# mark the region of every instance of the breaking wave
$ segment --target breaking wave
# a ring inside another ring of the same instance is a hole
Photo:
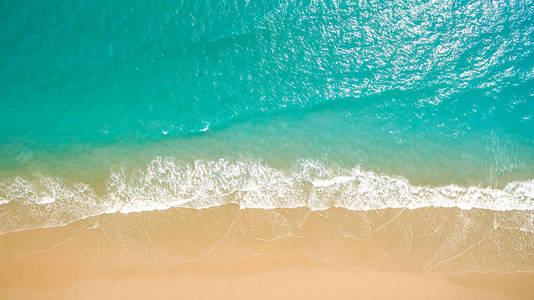
[[[287,170],[277,169],[258,160],[197,160],[192,163],[171,158],[157,157],[144,168],[129,173],[122,169],[114,171],[106,180],[104,192],[97,192],[96,188],[84,183],[67,183],[62,179],[43,176],[32,178],[15,177],[0,180],[0,218],[5,221],[0,225],[1,233],[48,226],[57,226],[94,215],[119,212],[126,213],[181,207],[199,209],[228,204],[236,204],[243,208],[258,208],[265,209],[306,207],[312,210],[322,210],[334,207],[340,207],[352,210],[369,210],[390,208],[457,207],[463,209],[477,208],[500,211],[513,210],[534,210],[534,180],[508,183],[504,188],[450,185],[444,186],[422,186],[410,184],[407,179],[379,174],[356,167],[352,168],[331,167],[317,161],[303,160],[296,162]]]

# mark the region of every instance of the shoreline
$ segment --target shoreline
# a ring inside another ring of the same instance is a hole
[[[534,232],[520,230],[531,222],[532,211],[515,211],[503,212],[475,209],[469,211],[453,208],[388,209],[369,211],[353,211],[341,208],[333,208],[323,211],[313,211],[304,208],[282,209],[243,209],[230,204],[201,210],[181,208],[125,214],[118,213],[92,217],[63,226],[27,230],[0,235],[0,299],[75,299],[116,298],[121,299],[170,298],[180,293],[187,299],[293,299],[297,298],[320,299],[333,296],[339,299],[451,299],[525,299],[534,295],[534,256]]]

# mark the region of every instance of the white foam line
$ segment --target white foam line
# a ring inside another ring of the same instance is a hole
[[[9,178],[0,181],[0,204],[13,202],[26,209],[32,224],[42,222],[42,226],[66,223],[89,216],[107,213],[128,213],[182,207],[201,209],[233,203],[243,209],[250,208],[268,209],[305,207],[311,210],[325,210],[332,207],[363,211],[390,208],[457,207],[466,210],[476,208],[498,211],[517,210],[534,210],[534,180],[511,182],[503,188],[449,185],[436,187],[412,185],[405,178],[381,175],[355,167],[350,169],[326,167],[320,163],[306,160],[297,162],[288,170],[275,169],[257,160],[230,161],[226,160],[200,160],[190,163],[169,158],[157,157],[142,170],[127,174],[122,169],[112,173],[108,180],[106,193],[99,195],[89,185],[81,183],[69,185],[59,179],[39,176],[32,180],[19,177]],[[0,213],[5,225],[0,227],[0,232],[15,230],[29,225],[3,205],[0,209]]]
[[[328,180],[316,180],[312,181],[313,186],[316,187],[326,187],[337,184],[341,184],[349,182],[355,180],[355,178],[354,177],[344,176],[339,176]]]

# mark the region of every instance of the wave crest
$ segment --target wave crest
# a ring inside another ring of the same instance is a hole
[[[323,210],[332,207],[341,207],[352,210],[368,210],[389,208],[456,207],[463,209],[477,208],[502,211],[509,210],[534,210],[534,180],[508,183],[503,189],[487,187],[449,185],[436,187],[412,185],[405,178],[382,175],[356,167],[352,168],[329,167],[319,162],[304,160],[296,162],[287,170],[277,169],[257,160],[198,160],[191,163],[170,158],[157,157],[144,168],[128,174],[124,169],[113,172],[107,180],[105,192],[98,194],[93,187],[83,183],[67,184],[60,179],[38,176],[33,180],[17,177],[0,180],[0,217],[5,220],[0,232],[6,232],[44,226],[56,226],[98,214],[120,212],[125,213],[179,207],[200,209],[232,203],[244,208],[260,208],[264,209],[306,207],[312,210]]]

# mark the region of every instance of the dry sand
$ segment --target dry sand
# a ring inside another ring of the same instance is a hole
[[[17,284],[0,287],[0,299],[329,299],[520,299],[534,299],[534,274],[528,273],[503,274],[495,273],[486,274],[472,273],[462,275],[416,274],[381,272],[343,268],[300,257],[270,258],[264,257],[256,257],[233,263],[213,264],[196,263],[180,265],[166,271],[148,272],[132,270],[118,274],[101,274],[96,276],[73,278],[55,273],[42,274],[44,279],[29,285]]]

